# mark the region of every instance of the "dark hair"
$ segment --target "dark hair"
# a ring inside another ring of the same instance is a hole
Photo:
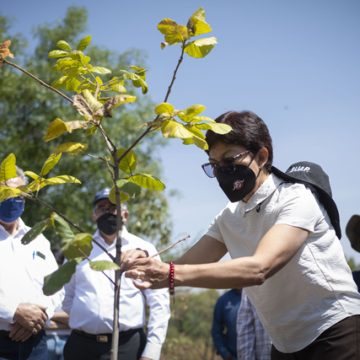
[[[228,133],[223,135],[215,133],[210,130],[207,131],[206,136],[206,140],[210,149],[214,144],[220,142],[228,144],[238,144],[255,154],[263,147],[266,147],[269,153],[268,161],[265,166],[266,170],[271,171],[271,169],[273,158],[273,153],[272,140],[268,128],[262,119],[254,113],[249,111],[236,112],[231,111],[223,114],[214,120],[218,123],[224,123],[230,125],[233,129]]]

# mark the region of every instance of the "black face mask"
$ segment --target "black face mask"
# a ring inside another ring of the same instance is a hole
[[[220,186],[224,192],[231,202],[236,202],[241,200],[253,190],[255,186],[256,182],[256,176],[254,172],[248,166],[240,165],[232,165],[228,167],[220,167],[217,172],[216,177]]]
[[[97,226],[99,230],[103,233],[107,235],[112,235],[116,233],[117,227],[117,216],[113,214],[109,213],[105,213],[105,214],[99,217],[96,222],[97,222]]]

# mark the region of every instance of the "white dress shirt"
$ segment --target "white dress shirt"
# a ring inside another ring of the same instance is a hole
[[[50,249],[50,245],[47,239],[42,235],[37,236],[33,241],[26,245],[21,244],[21,239],[30,229],[19,218],[19,227],[17,232],[13,235],[9,234],[0,224],[0,330],[9,330],[16,310],[20,303],[29,303],[44,306],[49,319],[52,317],[55,308],[61,304],[63,292],[59,292],[51,296],[45,296],[42,291],[43,281],[44,277],[58,268],[56,261]]]
[[[77,329],[93,334],[113,333],[113,326],[114,286],[102,273],[91,269],[87,260],[78,265],[75,273],[65,288],[65,296],[62,308],[69,314],[69,326],[73,329]],[[122,276],[121,281],[119,313],[119,331],[125,331],[130,329],[143,328],[146,322],[146,305],[149,305],[149,316],[147,324],[147,343],[142,355],[151,359],[159,359],[162,345],[165,340],[170,313],[168,289],[150,290],[141,291],[134,286],[132,279]],[[130,233],[124,227],[122,234],[122,251],[138,248],[148,251],[150,256],[157,252],[153,245]],[[93,242],[93,249],[89,257],[92,260],[109,260],[108,255]],[[97,230],[94,235],[94,239],[105,247],[115,257],[115,241],[110,245],[105,242]],[[106,274],[114,280],[114,271],[108,270]]]

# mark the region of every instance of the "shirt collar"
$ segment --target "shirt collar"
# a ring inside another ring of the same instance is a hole
[[[108,250],[113,250],[111,249],[115,248],[116,242],[116,238],[112,244],[107,244],[101,235],[99,230],[97,229],[95,233],[94,234],[94,239],[98,242]],[[127,226],[123,225],[122,232],[122,246],[127,244],[128,242],[127,236],[128,232],[126,227]]]
[[[29,229],[25,224],[21,218],[19,218],[18,221],[18,228],[15,234],[9,234],[4,227],[0,224],[0,238],[1,240],[5,240],[11,238],[22,238],[28,230]]]
[[[272,174],[271,173],[263,183],[251,197],[247,203],[240,201],[241,207],[244,214],[252,210],[258,206],[274,193],[276,189],[280,184],[283,181],[274,175]]]

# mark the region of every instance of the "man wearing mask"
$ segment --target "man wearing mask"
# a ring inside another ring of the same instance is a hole
[[[65,345],[64,354],[66,360],[80,360],[105,359],[109,358],[111,348],[113,323],[114,286],[101,272],[93,271],[90,267],[88,261],[83,261],[77,268],[69,283],[65,287],[65,297],[62,308],[69,314],[69,325],[72,330],[70,337]],[[118,358],[127,360],[148,359],[156,360],[160,359],[161,348],[166,336],[168,321],[170,316],[168,291],[164,289],[141,291],[135,287],[131,279],[122,277],[120,294],[119,339]],[[93,219],[97,224],[97,230],[93,237],[107,249],[109,253],[115,256],[116,230],[116,206],[109,201],[110,189],[104,189],[96,194],[93,204]],[[157,253],[155,247],[151,244],[128,232],[124,225],[122,233],[122,251],[140,248],[146,251],[151,256]],[[89,259],[94,260],[109,260],[107,254],[94,243]],[[128,210],[122,205],[122,218],[125,225],[128,218]],[[114,271],[104,271],[110,277],[114,280]],[[149,306],[149,316],[146,324],[146,306]],[[144,330],[145,325],[147,329],[146,336]]]
[[[0,359],[37,360],[47,360],[48,356],[44,328],[46,321],[53,316],[54,310],[61,302],[61,292],[49,297],[44,295],[42,289],[44,277],[57,269],[57,263],[50,249],[50,245],[46,238],[42,235],[37,236],[33,241],[26,245],[21,244],[21,239],[30,229],[20,218],[25,208],[25,200],[21,197],[13,197],[0,203]],[[22,170],[17,167],[17,177],[7,180],[4,185],[16,188],[26,184],[26,179]]]

